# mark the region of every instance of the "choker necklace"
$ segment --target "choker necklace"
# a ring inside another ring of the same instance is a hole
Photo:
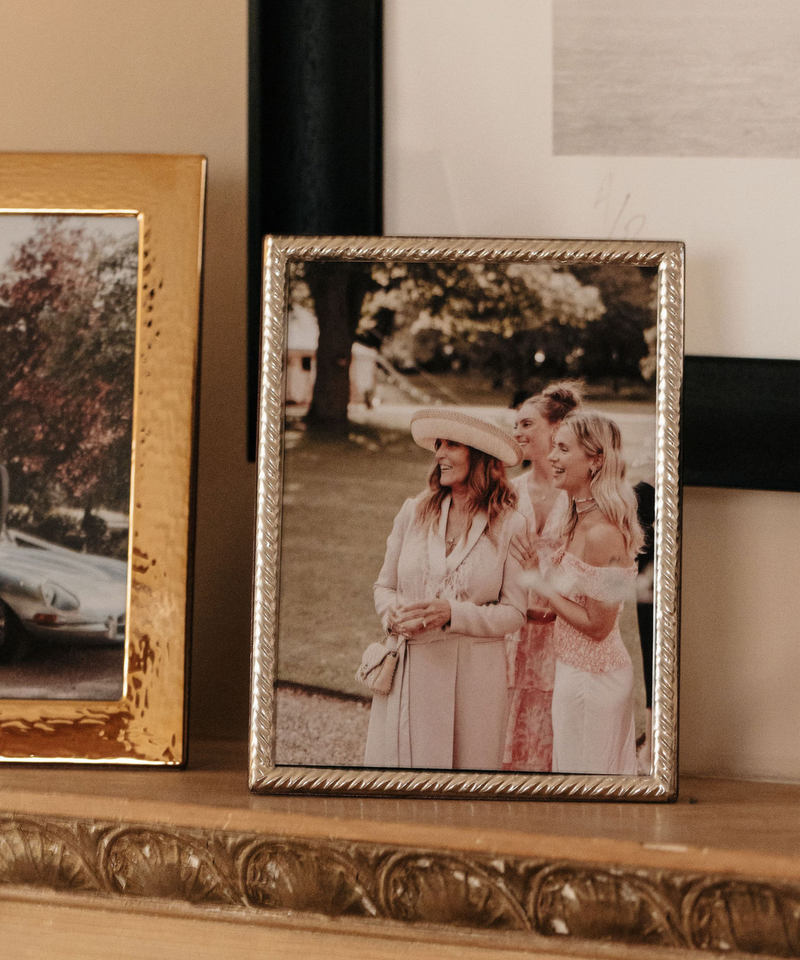
[[[584,503],[592,501],[594,501],[595,498],[592,496],[590,496],[582,499],[576,498],[575,501],[576,504],[580,503]]]

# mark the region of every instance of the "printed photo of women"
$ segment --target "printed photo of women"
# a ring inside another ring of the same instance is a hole
[[[285,456],[275,703],[275,765],[405,770],[631,775],[648,771],[649,714],[644,662],[652,672],[652,640],[637,622],[637,575],[644,538],[633,487],[653,489],[655,465],[655,391],[656,269],[622,264],[378,262],[298,263],[291,274],[286,365]],[[653,606],[638,611],[645,627]]]

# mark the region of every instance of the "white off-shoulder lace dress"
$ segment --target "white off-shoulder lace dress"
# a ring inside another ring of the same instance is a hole
[[[583,607],[588,599],[618,604],[617,616],[612,631],[601,641],[594,640],[561,617],[556,620],[553,639],[556,661],[552,709],[553,731],[553,772],[572,773],[633,775],[636,770],[633,667],[619,630],[619,619],[625,597],[629,594],[637,571],[636,567],[595,567],[564,551],[557,558],[560,593]]]

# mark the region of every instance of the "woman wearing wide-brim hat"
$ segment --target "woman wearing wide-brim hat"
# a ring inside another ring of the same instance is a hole
[[[374,693],[364,765],[381,767],[501,770],[508,704],[504,638],[524,624],[527,596],[519,561],[509,553],[510,538],[525,531],[525,520],[515,509],[516,497],[505,470],[520,463],[523,453],[513,437],[489,420],[444,407],[419,410],[410,421],[414,441],[435,454],[427,490],[404,503],[387,542],[386,558],[374,588],[376,610],[398,647],[399,663],[390,693]]]

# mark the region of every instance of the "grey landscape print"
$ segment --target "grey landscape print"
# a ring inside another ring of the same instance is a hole
[[[796,158],[800,155],[800,0],[668,0],[554,0],[554,85],[553,98],[555,155],[593,155]]]

